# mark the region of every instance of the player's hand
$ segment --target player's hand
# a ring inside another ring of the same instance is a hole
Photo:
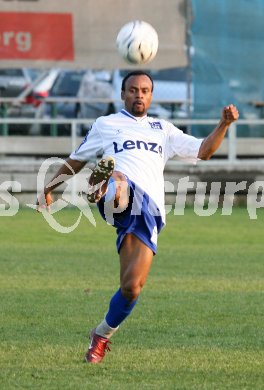
[[[49,212],[50,212],[50,205],[52,204],[52,200],[51,193],[44,194],[44,191],[39,197],[37,200],[36,204],[36,208],[37,212],[41,212],[44,208],[45,209]]]
[[[224,108],[222,112],[222,121],[223,119],[225,123],[229,125],[233,122],[237,120],[239,117],[239,113],[236,107],[232,104],[225,107]]]

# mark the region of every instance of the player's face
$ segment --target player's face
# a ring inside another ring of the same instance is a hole
[[[132,76],[127,79],[125,85],[125,90],[121,92],[121,97],[123,101],[124,99],[125,108],[128,112],[134,116],[140,117],[146,115],[152,100],[152,85],[151,81],[148,76],[142,75],[137,76]]]

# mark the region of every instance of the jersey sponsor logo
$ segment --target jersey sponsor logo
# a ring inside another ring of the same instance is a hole
[[[155,129],[162,130],[162,126],[160,122],[149,122],[150,125],[152,129]]]
[[[154,142],[147,142],[140,140],[134,140],[136,141],[131,140],[127,140],[123,142],[122,146],[118,146],[117,142],[113,142],[114,148],[114,152],[117,153],[123,152],[125,150],[131,150],[136,149],[148,151],[156,153],[162,156],[162,146]]]

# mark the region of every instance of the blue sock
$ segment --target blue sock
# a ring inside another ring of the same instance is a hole
[[[138,298],[134,301],[131,303],[122,295],[121,290],[120,288],[114,295],[111,300],[110,302],[108,314],[107,312],[105,319],[107,323],[110,327],[114,328],[118,327],[123,320],[129,315],[137,302]]]

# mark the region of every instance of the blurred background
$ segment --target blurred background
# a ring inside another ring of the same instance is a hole
[[[1,175],[2,179],[16,177],[18,166],[23,174],[20,178],[28,195],[35,192],[34,176],[43,158],[55,155],[64,158],[76,147],[98,116],[118,112],[122,106],[120,98],[121,81],[125,74],[132,68],[119,57],[115,45],[115,38],[121,26],[131,20],[145,20],[153,25],[159,36],[159,50],[156,58],[146,67],[142,67],[150,72],[155,82],[153,101],[149,115],[167,119],[186,132],[198,137],[205,137],[217,123],[224,105],[234,103],[240,111],[240,119],[230,130],[228,136],[212,161],[197,170],[196,180],[215,177],[212,170],[226,179],[226,171],[235,181],[246,177],[250,182],[261,177],[263,161],[264,112],[263,55],[264,36],[263,28],[264,4],[262,0],[166,0],[127,1],[125,10],[121,0],[109,1],[98,0],[96,8],[91,0],[85,1],[77,0],[73,6],[72,1],[30,0],[9,1],[0,0],[0,145]],[[178,174],[189,173],[191,168],[183,167],[177,160],[168,162],[167,176],[177,187]]]
[[[217,1],[202,0],[167,1],[170,6],[175,6],[175,22],[174,29],[177,35],[177,17],[181,18],[179,25],[181,42],[176,41],[185,55],[185,66],[178,66],[179,59],[174,52],[172,43],[175,37],[170,34],[160,41],[159,57],[164,46],[169,53],[171,63],[166,66],[166,61],[152,62],[150,71],[155,81],[154,102],[150,115],[170,119],[218,119],[223,106],[231,102],[238,105],[241,119],[261,119],[263,115],[263,54],[264,36],[263,27],[264,3],[260,0],[232,0],[231,4],[226,0]],[[21,27],[21,13],[19,18],[13,18],[7,27],[2,25],[0,54],[1,58],[0,79],[1,118],[74,118],[93,119],[100,115],[118,111],[121,107],[120,96],[121,79],[126,74],[125,63],[121,63],[120,69],[107,69],[108,58],[105,52],[105,68],[80,67],[80,60],[76,69],[72,69],[74,62],[60,68],[60,58],[40,61],[38,55],[30,61],[30,67],[23,66],[23,61],[26,65],[30,60],[25,55],[31,48],[33,36],[26,31],[15,34],[16,24]],[[1,126],[1,135],[47,135],[51,134],[70,135],[70,126],[42,126],[35,124],[13,124]],[[238,137],[262,137],[262,126],[252,124],[240,126],[238,133]],[[210,129],[206,126],[191,125],[188,129],[193,135],[204,137]],[[0,4],[21,11],[21,4],[31,4],[26,1],[9,2],[2,0]],[[157,22],[156,28],[162,38],[162,31],[171,28],[165,22],[166,13]],[[104,23],[99,26],[96,20],[97,28],[104,39]],[[89,104],[84,102],[84,99],[98,99],[98,104]],[[45,67],[45,63],[53,62],[57,67]],[[130,11],[132,20],[140,15],[133,15],[134,6]],[[84,65],[89,65],[89,48]],[[114,36],[111,42],[111,49],[115,52]],[[46,44],[37,37],[40,48]],[[14,58],[14,51],[25,59]],[[64,43],[67,47],[69,38],[66,33]],[[102,55],[100,46],[98,46],[98,57]],[[117,32],[121,22],[114,25]],[[109,100],[109,104],[105,102],[100,104],[100,100]],[[44,28],[51,27],[47,21]],[[173,24],[173,14],[169,22]],[[119,57],[116,51],[112,56]],[[175,66],[171,66],[173,62],[175,56]],[[143,8],[149,9],[148,3]],[[80,38],[85,41],[85,34]],[[150,4],[155,7],[155,1]],[[26,25],[29,32],[31,27]],[[157,69],[160,62],[162,67]]]

